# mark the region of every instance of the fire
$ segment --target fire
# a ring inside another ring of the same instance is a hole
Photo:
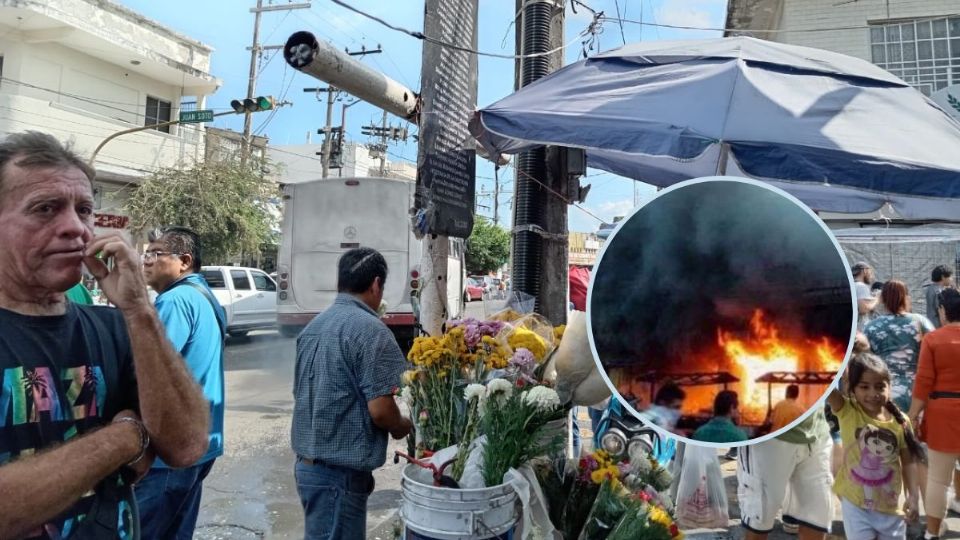
[[[749,337],[740,339],[730,332],[718,330],[717,343],[722,350],[734,375],[741,380],[738,384],[742,415],[747,422],[760,423],[765,418],[768,401],[767,384],[755,380],[767,373],[778,371],[792,372],[803,371],[835,371],[840,368],[844,352],[828,338],[824,337],[818,340],[789,340],[780,336],[780,331],[775,325],[764,320],[764,313],[758,309],[751,316]],[[774,403],[784,397],[785,385],[773,385],[771,398]],[[823,388],[816,388],[818,394]],[[800,399],[809,402],[813,400]]]

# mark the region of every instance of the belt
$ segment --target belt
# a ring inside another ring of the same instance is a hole
[[[945,392],[935,391],[930,393],[930,399],[960,399],[960,392]]]
[[[319,459],[314,459],[301,456],[297,455],[298,459],[303,463],[310,466],[328,466],[333,467],[323,460]]]

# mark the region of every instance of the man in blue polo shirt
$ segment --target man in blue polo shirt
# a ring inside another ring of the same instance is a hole
[[[393,335],[377,315],[387,274],[387,264],[381,253],[369,248],[357,248],[345,252],[338,262],[338,294],[332,306],[315,317],[298,338],[294,385],[294,409],[292,427],[292,448],[297,457],[295,472],[298,492],[305,512],[305,539],[362,540],[366,535],[366,501],[374,486],[372,471],[385,463],[388,433],[396,439],[405,438],[412,428],[412,422],[401,415],[393,396],[407,363]]]
[[[141,519],[141,536],[144,540],[159,539],[192,539],[201,499],[202,482],[209,473],[216,458],[223,454],[224,385],[223,362],[223,345],[226,316],[199,272],[201,265],[201,243],[196,233],[184,227],[169,227],[151,235],[149,246],[143,256],[143,271],[147,282],[159,295],[154,303],[169,340],[184,359],[190,372],[201,387],[210,407],[211,419],[208,451],[198,462],[187,468],[172,469],[158,459],[149,473],[135,488]]]

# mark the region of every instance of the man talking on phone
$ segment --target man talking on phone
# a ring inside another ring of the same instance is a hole
[[[0,142],[0,325],[3,329],[0,353],[0,492],[11,496],[0,497],[0,537],[29,539],[131,537],[138,527],[133,521],[135,502],[129,485],[148,470],[155,455],[174,468],[194,464],[207,451],[209,415],[207,401],[168,341],[148,296],[137,253],[119,233],[94,236],[93,169],[52,136],[34,131],[10,135]],[[79,282],[83,265],[97,278],[102,291],[115,307],[76,305],[65,298],[64,292]]]

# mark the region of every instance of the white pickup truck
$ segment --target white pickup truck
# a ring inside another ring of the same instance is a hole
[[[242,337],[252,330],[276,328],[277,319],[277,285],[269,275],[259,269],[229,266],[205,266],[200,269],[202,274],[217,300],[225,310],[227,318],[227,332],[233,337]]]

